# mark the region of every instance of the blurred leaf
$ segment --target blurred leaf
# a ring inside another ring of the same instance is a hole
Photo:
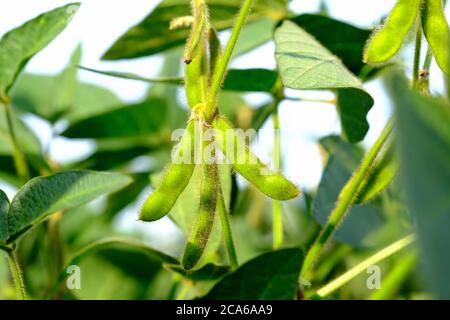
[[[98,270],[94,270],[97,263],[84,265],[83,270],[89,270],[86,275],[91,274],[90,278],[84,281],[87,287],[83,293],[90,296],[86,298],[102,299],[115,297],[123,299],[127,297],[126,290],[123,290],[118,296],[117,290],[122,291],[120,278],[125,279],[131,275],[138,278],[138,284],[143,281],[148,282],[155,274],[155,267],[159,269],[162,263],[178,264],[178,261],[174,258],[136,241],[119,238],[111,238],[97,241],[83,248],[70,257],[66,265],[67,267],[63,268],[59,276],[52,289],[54,294],[63,282],[67,275],[66,271],[68,266],[73,265],[79,265],[88,257],[96,253],[105,260],[114,265],[122,271],[118,274],[110,269],[101,268]],[[109,282],[111,278],[119,278],[119,287],[116,285],[105,288],[104,282]],[[101,295],[99,288],[102,285],[103,294],[107,294],[107,297]],[[133,283],[134,288],[137,283]]]
[[[362,159],[362,150],[350,144],[343,141],[338,136],[330,136],[321,140],[321,143],[330,154],[327,164],[322,176],[313,205],[313,212],[315,217],[320,224],[324,225],[338,198],[340,192],[350,178]],[[381,208],[373,204],[362,205],[353,205],[347,214],[346,218],[337,231],[335,236],[337,240],[358,247],[365,246],[364,239],[383,225],[384,220]]]
[[[5,97],[18,76],[29,60],[37,53],[44,48],[63,31],[78,9],[80,4],[78,3],[72,3],[43,14],[27,22],[21,26],[8,32],[0,41],[0,78],[0,97]]]
[[[351,142],[357,142],[363,139],[369,128],[366,116],[374,102],[371,96],[363,89],[361,81],[356,77],[343,65],[341,61],[318,42],[314,38],[292,22],[286,21],[275,31],[276,57],[279,70],[283,83],[286,87],[299,90],[318,89],[334,89],[339,90],[338,105],[344,136]]]
[[[108,150],[107,151],[105,147],[103,150],[99,150],[87,158],[81,161],[72,164],[67,168],[72,169],[88,169],[102,171],[114,170],[121,169],[125,166],[131,161],[137,157],[147,155],[152,149],[147,147],[141,146],[135,147],[128,144],[123,148]]]
[[[159,99],[152,99],[142,103],[126,106],[116,108],[73,124],[61,134],[70,138],[123,138],[138,137],[152,135],[157,135],[165,124],[167,117],[167,110],[165,102]]]
[[[450,270],[450,252],[447,247],[450,242],[450,147],[450,107],[447,102],[422,96],[408,89],[406,80],[399,76],[392,76],[389,80],[389,88],[396,107],[400,156],[402,162],[401,173],[407,193],[409,206],[415,218],[422,258],[428,278],[437,299],[450,299],[450,278],[448,270]]]
[[[232,270],[229,266],[220,266],[209,263],[199,269],[195,269],[187,270],[178,265],[174,265],[166,264],[163,266],[167,269],[177,273],[190,280],[195,281],[209,281],[216,280],[224,276]]]
[[[64,117],[72,123],[88,118],[107,111],[122,104],[122,103],[115,93],[103,87],[87,83],[79,83],[75,93],[74,100],[70,107],[64,115]]]
[[[3,241],[7,239],[8,232],[7,215],[9,208],[10,205],[9,200],[5,193],[1,190],[0,191],[0,241]]]
[[[298,279],[303,256],[301,250],[297,249],[285,249],[264,254],[248,262],[240,267],[232,273],[226,276],[216,284],[208,294],[201,299],[207,300],[290,300],[294,299],[298,285]]]
[[[52,122],[57,121],[71,106],[74,100],[76,94],[78,83],[77,74],[77,70],[74,65],[80,64],[82,52],[80,45],[73,53],[69,63],[60,73],[54,76],[42,76],[30,74],[26,74],[18,79],[17,83],[12,92],[12,102],[15,107],[39,116]],[[39,82],[39,86],[35,85]]]
[[[131,204],[134,203],[142,191],[148,186],[149,182],[149,177],[150,173],[146,172],[147,173],[132,174],[133,182],[129,185],[123,189],[117,192],[110,194],[107,199],[107,205],[104,211],[104,215],[111,219],[119,212]]]
[[[46,216],[59,210],[64,210],[73,208],[91,201],[103,194],[115,191],[126,186],[131,182],[131,178],[123,174],[76,170],[64,172],[45,177],[39,177],[31,180],[21,188],[12,201],[8,214],[8,242],[13,242],[24,232],[43,220]]]
[[[278,21],[272,18],[267,17],[263,18],[249,23],[245,25],[240,35],[234,51],[233,52],[234,57],[244,54],[272,40],[273,38],[273,33],[278,22]],[[262,1],[258,1],[254,4],[256,4]]]
[[[152,55],[183,44],[187,38],[189,33],[187,29],[174,30],[168,31],[170,22],[173,18],[192,15],[189,2],[182,0],[163,0],[146,18],[138,24],[127,31],[105,54],[101,59],[108,60],[114,60],[135,58]],[[212,24],[216,29],[221,30],[233,27],[234,19],[240,8],[241,4],[241,0],[209,0],[208,3]],[[282,0],[262,0],[256,2],[249,18],[250,22],[260,19],[265,15],[280,18],[284,16],[285,6]]]
[[[15,108],[32,113],[50,121],[55,122],[61,118],[65,118],[72,122],[78,121],[100,113],[105,112],[122,104],[119,98],[113,93],[107,89],[96,85],[80,82],[68,84],[60,81],[63,75],[69,73],[71,69],[75,70],[77,69],[70,66],[60,74],[55,76],[29,74],[25,74],[17,80],[17,84],[12,91],[12,103]],[[55,100],[55,91],[67,92],[63,101],[59,100]],[[71,88],[72,84],[76,87]]]
[[[364,187],[363,191],[359,193],[356,202],[363,204],[368,202],[375,198],[379,194],[390,185],[397,173],[399,165],[398,160],[394,157],[393,150],[390,148],[383,152],[380,159],[378,159],[373,168],[367,183]]]
[[[363,51],[366,43],[372,31],[367,29],[361,29],[349,24],[322,15],[310,14],[304,14],[290,19],[304,30],[310,34],[332,53],[341,59],[344,65],[353,73],[363,77],[363,81],[368,79],[366,77],[371,75],[380,70],[380,67],[373,67],[366,64],[362,61]]]
[[[21,147],[23,152],[28,155],[38,156],[41,155],[41,146],[39,141],[31,129],[30,129],[17,117],[13,115],[13,124],[18,142]],[[6,116],[3,107],[0,110],[0,155],[12,155],[13,152],[11,139],[9,133]]]

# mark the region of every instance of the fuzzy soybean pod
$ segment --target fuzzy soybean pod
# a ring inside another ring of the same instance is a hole
[[[198,262],[202,256],[209,238],[213,226],[218,197],[218,191],[220,187],[217,164],[215,163],[211,164],[203,163],[202,166],[201,191],[199,209],[197,217],[187,243],[182,261],[182,264],[185,269],[192,269]]]
[[[210,79],[212,78],[211,75],[215,74],[222,58],[223,54],[222,50],[221,43],[216,30],[212,27],[210,27],[208,31],[209,53],[210,58],[209,67]]]
[[[141,209],[139,218],[143,221],[155,221],[160,219],[166,215],[173,207],[176,201],[188,184],[195,168],[194,141],[195,121],[190,121],[184,135],[177,146],[173,155],[173,161],[167,170],[160,184],[145,202]]]
[[[186,65],[185,72],[185,88],[189,106],[193,108],[206,101],[207,91],[207,57],[205,44],[203,41],[197,48],[192,61],[189,65]]]
[[[240,136],[236,130],[232,126],[224,117],[216,117],[213,123],[216,133],[215,138],[219,147],[227,158],[231,161],[235,170],[262,192],[271,198],[278,200],[287,200],[295,198],[300,194],[300,190],[295,185],[280,174],[271,170],[250,151],[245,136]]]
[[[444,10],[441,0],[425,0],[422,16],[422,21],[424,33],[429,45],[433,52],[437,63],[443,72],[450,76],[450,63],[449,59],[450,37],[449,25],[444,14]]]
[[[208,9],[205,0],[191,0],[192,13],[193,19],[193,23],[190,35],[185,49],[184,57],[184,61],[187,65],[191,63],[193,59],[198,47],[205,37],[206,32],[209,24]]]
[[[398,0],[388,17],[384,25],[376,30],[374,32],[367,44],[364,53],[364,62],[375,64],[385,62],[394,56],[398,52],[402,45],[408,32],[413,26],[416,21],[417,15],[420,10],[421,0]]]

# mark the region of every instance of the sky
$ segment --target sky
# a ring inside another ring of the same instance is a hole
[[[65,31],[45,49],[31,60],[26,69],[28,73],[55,74],[65,67],[73,50],[81,43],[83,50],[82,65],[97,69],[121,71],[134,73],[149,77],[157,75],[162,61],[158,56],[125,61],[111,62],[100,61],[100,58],[115,41],[120,36],[133,25],[139,22],[158,4],[159,0],[80,0],[81,8]],[[317,144],[318,138],[334,133],[339,133],[339,121],[334,107],[326,104],[288,101],[282,104],[279,110],[282,130],[282,147],[284,159],[283,172],[299,186],[310,190],[315,188],[320,180],[322,169],[322,161]],[[329,0],[325,1],[332,17],[362,27],[375,27],[394,5],[395,0]],[[2,0],[0,4],[0,35],[41,13],[71,2],[64,0],[48,0],[44,1],[28,0]],[[389,116],[391,108],[380,81],[368,82],[365,87],[375,100],[375,104],[368,117],[371,128],[363,144],[368,145],[374,142]],[[82,71],[78,74],[82,80],[105,86],[116,92],[124,102],[133,102],[143,98],[148,86],[144,83],[111,78]],[[70,141],[59,137],[50,146],[50,154],[53,159],[63,163],[93,152],[93,145],[83,141]],[[236,68],[275,68],[274,44],[267,44],[258,50],[237,59],[231,65]],[[270,160],[270,149],[272,138],[271,121],[263,129],[259,143],[254,146],[259,156],[266,160]],[[51,131],[46,123],[28,115],[25,120],[38,134],[44,144],[48,143]],[[293,0],[290,8],[297,13],[316,12],[319,6],[319,0]],[[431,71],[431,87],[433,91],[443,92],[443,81],[434,62]],[[332,97],[329,93],[288,90],[288,95],[302,97]],[[246,98],[253,101],[264,101],[265,95],[251,94]],[[406,61],[412,61],[411,47],[405,54]],[[14,189],[3,186],[10,197],[14,195]],[[221,36],[227,40],[227,33]],[[449,5],[446,12],[449,17]]]

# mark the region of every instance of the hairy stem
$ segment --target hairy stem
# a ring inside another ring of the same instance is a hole
[[[272,200],[273,226],[273,248],[278,249],[282,246],[283,242],[283,216],[281,202],[277,200]],[[278,106],[279,102],[277,101],[273,114],[274,136],[273,159],[276,172],[281,169],[281,151],[280,130],[280,126],[278,110]]]
[[[25,287],[22,275],[21,269],[14,251],[9,251],[8,254],[8,259],[11,271],[12,276],[15,284],[16,290],[17,299],[20,300],[26,300],[26,296]]]
[[[309,250],[305,258],[302,268],[301,277],[304,278],[320,255],[331,237],[344,218],[345,214],[354,202],[361,187],[368,176],[377,157],[393,129],[393,120],[391,119],[386,125],[382,132],[375,143],[367,153],[363,159],[359,167],[341,191],[338,198],[337,203],[330,215],[326,224]]]
[[[206,108],[205,112],[205,116],[207,120],[211,119],[215,115],[217,108],[217,97],[222,84],[225,78],[227,68],[241,31],[243,27],[250,12],[253,0],[245,0],[241,8],[233,29],[230,39],[227,45],[224,53],[220,61],[217,69],[215,74],[213,75],[211,88],[210,89]]]
[[[418,88],[419,80],[420,64],[422,41],[422,26],[420,16],[417,21],[417,27],[415,43],[414,61],[413,70],[413,88],[417,89]]]
[[[313,298],[323,298],[331,294],[335,291],[340,288],[358,275],[366,270],[370,266],[378,263],[388,257],[396,253],[409,245],[414,242],[415,238],[414,235],[408,235],[376,253],[356,266],[318,290]]]
[[[233,270],[239,266],[234,243],[232,232],[231,224],[229,218],[229,212],[225,204],[225,203],[221,189],[218,196],[218,211],[221,222],[223,233],[225,245],[230,264]]]
[[[12,113],[9,104],[9,98],[1,97],[0,102],[4,107],[4,111],[6,116],[8,129],[13,149],[13,157],[16,169],[20,179],[24,182],[28,181],[30,177],[29,171],[25,156],[22,152],[19,145],[16,135],[12,118]]]

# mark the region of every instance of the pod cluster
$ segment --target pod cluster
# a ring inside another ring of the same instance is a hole
[[[221,45],[216,32],[209,23],[207,7],[204,0],[191,0],[193,19],[183,19],[183,21],[191,21],[191,31],[185,51],[184,60],[186,64],[185,73],[185,87],[189,105],[192,111],[186,131],[172,154],[172,162],[168,167],[161,181],[145,202],[140,211],[140,220],[147,221],[156,221],[168,214],[181,194],[189,183],[196,166],[201,166],[201,191],[198,207],[198,213],[191,230],[182,260],[182,264],[185,269],[192,269],[200,260],[208,241],[213,225],[215,216],[222,194],[216,153],[220,152],[225,155],[236,171],[262,192],[273,199],[282,200],[288,200],[296,197],[301,193],[295,185],[280,174],[272,171],[249,150],[248,142],[244,142],[244,148],[229,148],[229,144],[237,145],[239,137],[235,132],[233,126],[216,110],[212,118],[205,114],[211,78],[220,63],[222,55]],[[205,137],[207,131],[214,132],[210,140]],[[186,23],[174,23],[174,25],[186,25]]]

